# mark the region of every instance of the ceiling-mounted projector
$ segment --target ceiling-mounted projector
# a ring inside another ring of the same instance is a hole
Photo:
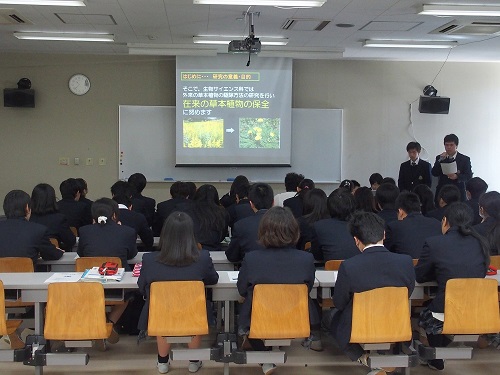
[[[248,37],[243,40],[234,40],[229,43],[228,48],[228,53],[251,53],[256,54],[261,51],[261,43],[259,38],[252,37]]]

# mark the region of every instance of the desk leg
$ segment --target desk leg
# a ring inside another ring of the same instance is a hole
[[[224,300],[224,332],[230,332],[230,306],[231,302],[226,300],[225,302]],[[224,370],[223,374],[225,375],[229,375],[229,363],[224,363]]]
[[[36,302],[34,305],[35,309],[35,334],[38,335],[43,335],[44,313],[44,303],[40,302]],[[43,366],[35,366],[35,375],[43,375]]]

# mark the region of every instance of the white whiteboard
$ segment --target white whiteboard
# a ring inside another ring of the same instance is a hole
[[[175,107],[159,106],[136,106],[120,105],[119,110],[119,179],[126,179],[132,174],[138,172],[143,173],[149,182],[173,181],[214,182],[229,181],[238,175],[245,175],[250,181],[273,182],[283,182],[286,173],[293,172],[301,173],[318,183],[332,183],[341,181],[342,134],[343,110],[339,109],[292,109],[292,136],[291,167],[175,167]]]

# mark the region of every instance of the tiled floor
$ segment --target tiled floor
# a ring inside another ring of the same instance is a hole
[[[108,351],[104,353],[89,349],[90,361],[88,365],[79,367],[60,366],[44,367],[44,375],[89,375],[93,374],[122,375],[153,375],[158,374],[156,370],[156,341],[151,339],[137,346],[135,337],[122,335],[120,342],[115,345],[110,345]],[[297,375],[301,374],[320,375],[363,375],[369,372],[367,368],[351,362],[336,349],[327,342],[323,352],[308,351],[301,347],[299,341],[294,341],[291,347],[286,349],[288,357],[287,363],[279,366],[274,374],[281,375]],[[434,374],[454,374],[494,375],[500,373],[500,350],[488,349],[474,349],[474,358],[470,360],[447,360],[445,370],[440,372],[431,370],[426,366],[419,366],[411,369],[411,373],[415,375]],[[0,375],[34,375],[34,369],[18,363],[5,363],[0,363]],[[258,375],[263,374],[257,365],[238,365],[230,364],[230,371],[231,375]],[[204,375],[223,374],[223,364],[207,361],[197,374]],[[169,374],[177,375],[182,374],[188,374],[187,367],[187,362],[172,362]],[[209,341],[205,341],[205,346],[209,346]]]

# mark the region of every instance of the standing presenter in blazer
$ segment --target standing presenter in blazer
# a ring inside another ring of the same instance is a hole
[[[431,167],[430,163],[424,160],[420,159],[419,155],[421,151],[421,145],[417,142],[409,142],[406,148],[408,154],[409,160],[401,164],[399,172],[398,182],[398,186],[401,192],[405,190],[411,192],[416,185],[424,184],[431,187]]]

